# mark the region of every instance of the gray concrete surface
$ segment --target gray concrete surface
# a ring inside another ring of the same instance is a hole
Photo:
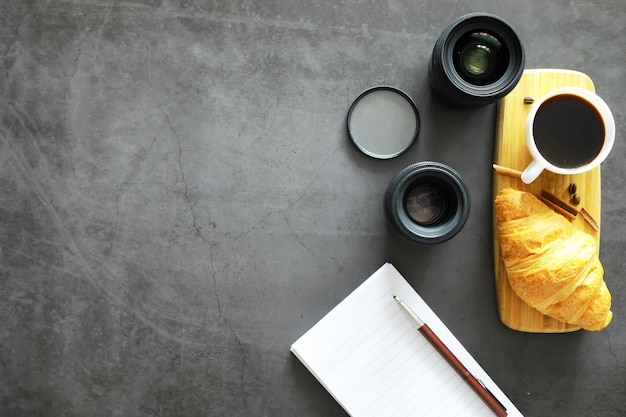
[[[626,390],[626,247],[625,42],[626,8],[621,0],[573,1],[347,1],[334,2],[167,0],[1,0],[0,15],[0,416],[342,416],[347,415],[289,351],[289,345],[385,261],[393,262],[527,417],[622,417]],[[618,134],[614,151],[603,166],[601,258],[613,297],[614,321],[604,332],[551,335],[518,333],[503,326],[496,315],[492,266],[491,183],[495,105],[473,110],[452,109],[430,96],[426,67],[436,38],[449,20],[471,11],[487,11],[505,18],[517,29],[526,47],[527,68],[565,68],[587,72],[615,114]],[[435,247],[418,247],[402,242],[386,224],[381,201],[389,179],[405,165],[428,158],[448,164],[460,171],[470,188],[473,204],[468,224],[455,239]],[[415,99],[423,120],[418,141],[405,155],[387,162],[364,157],[349,143],[344,127],[349,104],[363,89],[380,83],[401,87]]]

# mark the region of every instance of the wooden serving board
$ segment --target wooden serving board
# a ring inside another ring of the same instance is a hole
[[[571,86],[585,88],[595,93],[593,82],[587,75],[576,71],[552,69],[534,69],[525,71],[520,81],[513,91],[499,101],[498,108],[494,149],[494,163],[506,167],[521,171],[531,162],[531,157],[525,146],[525,122],[532,104],[525,103],[524,99],[528,96],[537,100],[554,89]],[[567,202],[571,202],[569,189],[570,183],[575,183],[580,197],[580,204],[573,206],[579,209],[584,208],[597,223],[598,231],[579,214],[571,221],[574,226],[592,235],[599,244],[600,234],[599,230],[601,209],[601,183],[600,166],[586,173],[573,175],[559,175],[544,170],[538,179],[531,184],[525,184],[519,179],[499,174],[494,169],[494,199],[501,189],[508,187],[530,192],[539,196],[543,190],[549,191]],[[493,223],[494,243],[494,260],[495,280],[498,310],[501,321],[511,329],[528,332],[559,333],[575,331],[579,328],[545,316],[529,306],[515,294],[509,284],[500,252],[498,233],[494,209]]]

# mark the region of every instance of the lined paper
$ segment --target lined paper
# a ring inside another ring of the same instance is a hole
[[[420,316],[466,367],[472,373],[504,404],[510,416],[522,416],[519,412],[450,332],[436,315],[392,265],[387,263],[382,267],[292,345],[291,350],[352,417],[414,416],[479,417],[491,417],[495,414],[423,336],[406,316],[392,297],[396,294]]]

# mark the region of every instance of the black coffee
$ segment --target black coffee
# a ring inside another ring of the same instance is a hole
[[[537,148],[544,158],[554,165],[563,168],[574,168],[582,166],[592,161],[598,154],[603,146],[605,134],[604,124],[601,115],[588,101],[571,94],[563,94],[550,98],[542,103],[536,114],[533,125],[533,133]]]

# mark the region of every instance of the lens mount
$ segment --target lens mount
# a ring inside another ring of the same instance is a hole
[[[444,242],[456,235],[464,226],[469,216],[470,206],[470,197],[467,187],[458,173],[451,168],[441,163],[429,161],[425,161],[409,165],[398,173],[389,184],[385,195],[384,206],[386,215],[391,225],[401,237],[412,243],[431,244]]]
[[[463,107],[477,107],[495,102],[510,92],[518,83],[524,70],[525,56],[523,44],[514,29],[506,22],[495,15],[484,13],[471,13],[455,20],[446,27],[435,43],[429,66],[429,78],[433,91],[445,101]]]

